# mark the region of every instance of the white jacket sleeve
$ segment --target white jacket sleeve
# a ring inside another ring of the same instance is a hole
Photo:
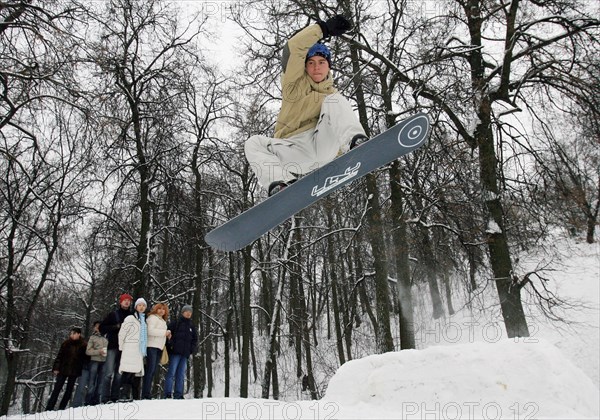
[[[127,336],[132,325],[132,320],[135,318],[131,315],[130,315],[125,318],[125,319],[123,323],[122,323],[118,334],[119,350],[123,352],[123,347]]]

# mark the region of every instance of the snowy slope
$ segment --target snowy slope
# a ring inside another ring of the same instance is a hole
[[[497,343],[477,343],[430,347],[424,350],[414,350],[375,355],[349,362],[341,367],[331,381],[325,398],[319,401],[281,402],[269,400],[232,398],[174,401],[159,400],[73,409],[67,411],[15,417],[21,419],[115,419],[310,419],[391,418],[414,419],[469,419],[490,418],[522,419],[545,418],[566,419],[599,418],[598,391],[590,378],[563,356],[560,350],[545,340],[504,340]]]
[[[570,240],[559,240],[557,245],[563,257],[562,261],[555,262],[552,267],[555,271],[552,275],[553,281],[550,287],[554,287],[558,296],[565,299],[570,306],[558,312],[566,323],[560,323],[552,322],[539,314],[529,321],[535,328],[536,336],[546,339],[562,350],[564,354],[589,376],[597,387],[600,387],[600,242],[591,245],[584,242],[577,243]],[[533,258],[539,266],[539,258]]]
[[[115,404],[9,417],[9,419],[226,419],[377,419],[382,418],[425,419],[533,419],[544,418],[561,419],[600,418],[599,365],[600,333],[600,250],[599,246],[565,241],[559,245],[567,258],[553,263],[550,287],[574,305],[561,314],[568,323],[552,323],[534,309],[528,314],[532,337],[518,341],[498,337],[485,319],[477,319],[476,328],[472,320],[473,312],[464,309],[433,330],[429,324],[418,349],[371,356],[348,362],[340,368],[330,381],[325,397],[319,401],[284,402],[269,400],[232,398],[139,401],[127,404]],[[531,255],[531,261],[539,264],[540,257]],[[527,256],[522,256],[521,264],[527,264]]]

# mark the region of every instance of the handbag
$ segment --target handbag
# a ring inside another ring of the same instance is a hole
[[[164,365],[168,364],[169,360],[169,357],[168,352],[166,347],[167,346],[163,347],[161,358],[159,363],[161,364],[159,365]]]

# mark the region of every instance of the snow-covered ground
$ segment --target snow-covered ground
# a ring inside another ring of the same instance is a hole
[[[599,366],[600,362],[600,247],[566,240],[559,244],[567,257],[560,262],[552,260],[548,287],[573,304],[573,308],[557,313],[569,323],[550,322],[535,309],[529,314],[532,337],[519,340],[505,339],[497,323],[473,318],[473,310],[464,308],[452,317],[423,328],[417,338],[419,349],[371,356],[345,363],[331,379],[324,398],[318,401],[281,401],[233,398],[137,401],[132,403],[104,405],[10,417],[14,419],[324,419],[400,418],[405,419],[479,419],[600,418]],[[522,256],[520,264],[526,267],[529,258]],[[540,257],[530,257],[538,266]]]

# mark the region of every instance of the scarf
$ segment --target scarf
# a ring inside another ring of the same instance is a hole
[[[147,332],[147,326],[144,313],[140,313],[139,315],[140,323],[140,337],[139,341],[140,349],[140,353],[144,356],[148,355],[147,354],[147,339],[148,341]]]

